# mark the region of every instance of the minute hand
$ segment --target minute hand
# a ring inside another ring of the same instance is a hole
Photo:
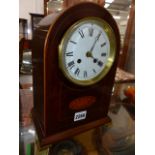
[[[94,42],[90,50],[91,54],[93,50],[94,49],[95,45],[99,38],[101,34],[101,31],[96,37]]]

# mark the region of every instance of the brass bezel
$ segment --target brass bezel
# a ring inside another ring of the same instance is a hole
[[[87,17],[80,20],[79,20],[69,27],[69,28],[65,33],[59,45],[58,52],[58,54],[59,66],[65,77],[70,81],[75,84],[82,86],[88,86],[96,83],[100,81],[108,72],[112,66],[113,63],[115,58],[116,52],[116,38],[113,30],[109,24],[104,20],[100,18],[96,17]],[[71,77],[66,69],[66,68],[63,63],[63,52],[66,45],[72,33],[73,32],[80,26],[89,21],[90,21],[92,22],[90,23],[94,23],[102,27],[107,35],[110,43],[110,54],[106,64],[104,68],[101,72],[100,74],[93,78],[88,80],[78,80]]]

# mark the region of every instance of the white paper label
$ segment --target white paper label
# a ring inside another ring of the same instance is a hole
[[[74,118],[74,122],[77,121],[82,120],[86,118],[87,111],[83,111],[75,113]]]

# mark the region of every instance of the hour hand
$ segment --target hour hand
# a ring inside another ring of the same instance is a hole
[[[91,57],[93,60],[93,62],[98,64],[98,66],[102,67],[103,66],[103,62],[99,60],[98,59],[93,57],[92,53],[89,51],[86,53],[86,57]]]
[[[89,57],[93,58],[93,56],[91,51],[87,51],[86,53],[86,57]]]
[[[86,57],[88,57],[92,58],[92,59],[97,61],[97,59],[93,57],[93,56],[91,51],[87,51],[89,52],[86,52]]]

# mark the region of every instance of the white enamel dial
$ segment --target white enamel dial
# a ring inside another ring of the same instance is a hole
[[[100,22],[98,21],[93,21],[96,19],[90,19],[78,24],[71,29],[72,30],[67,33],[67,38],[63,43],[61,50],[61,62],[62,60],[61,65],[63,65],[63,70],[65,70],[65,73],[69,79],[73,82],[78,84],[87,85],[97,82],[99,80],[98,77],[100,77],[107,66],[108,61],[110,54],[110,43],[109,38],[104,28]]]

